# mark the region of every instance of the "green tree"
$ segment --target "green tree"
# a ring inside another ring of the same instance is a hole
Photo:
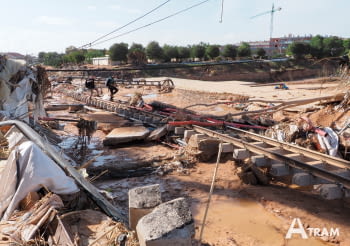
[[[146,53],[148,58],[156,60],[162,60],[163,58],[163,50],[160,46],[158,42],[154,41],[153,41],[149,43],[146,48]]]
[[[263,58],[266,54],[266,53],[265,49],[261,48],[258,48],[256,52],[257,55],[261,58]]]
[[[46,52],[44,58],[44,64],[49,66],[53,66],[57,67],[62,65],[63,63],[63,55],[56,52]]]
[[[320,35],[315,35],[310,41],[310,54],[314,57],[318,58],[319,59],[323,57],[324,53],[324,43],[323,45],[324,38]]]
[[[180,46],[179,48],[178,46],[178,55],[179,59],[186,59],[190,58],[190,53],[191,51],[189,47]]]
[[[134,65],[143,65],[147,63],[147,57],[145,51],[145,49],[142,44],[134,43],[133,42],[129,49],[128,56],[128,61]]]
[[[193,58],[197,58],[202,59],[205,57],[206,51],[206,46],[202,43],[198,44],[200,45],[193,45],[191,48],[191,55]]]
[[[171,59],[175,58],[178,59],[179,57],[178,48],[176,46],[172,46],[164,44],[166,45],[163,46],[164,58],[166,62],[170,62],[171,60]]]
[[[78,50],[70,52],[68,56],[70,61],[76,64],[80,64],[80,63],[84,62],[85,58],[85,54],[83,53],[86,53],[82,50]]]
[[[134,49],[128,53],[128,61],[134,65],[143,65],[147,63],[147,58],[146,53],[142,50],[138,49]]]
[[[300,59],[304,57],[306,55],[310,53],[310,45],[306,43],[300,42],[294,42],[288,46],[287,53],[294,56],[295,59]]]
[[[344,39],[343,42],[343,46],[345,50],[345,54],[347,54],[350,50],[350,38],[346,39]]]
[[[211,59],[213,59],[219,56],[220,54],[220,46],[218,45],[210,45],[206,47],[206,55]]]
[[[325,38],[323,42],[324,46],[324,54],[327,56],[339,56],[344,52],[343,41],[343,40],[337,37],[327,37],[329,38]]]
[[[109,55],[112,61],[127,61],[128,48],[128,44],[124,43],[116,43],[112,45],[109,50]]]
[[[79,49],[74,46],[70,45],[72,46],[67,47],[65,50],[65,54],[68,54],[74,51],[78,51]]]
[[[40,63],[44,63],[45,59],[45,57],[46,53],[44,52],[39,52],[38,55],[38,60]]]
[[[248,43],[244,42],[243,41],[239,47],[238,46],[238,50],[237,52],[239,57],[247,57],[251,56],[251,52],[250,45]]]
[[[145,51],[145,49],[142,44],[134,43],[133,42],[129,49],[129,51],[133,51],[137,50],[141,51]]]
[[[96,49],[90,49],[85,53],[85,57],[86,61],[91,63],[92,62],[92,58],[98,57],[102,57],[105,56],[105,52],[104,50]]]
[[[235,59],[237,55],[237,47],[233,45],[229,44],[225,45],[222,51],[221,55],[227,58]]]

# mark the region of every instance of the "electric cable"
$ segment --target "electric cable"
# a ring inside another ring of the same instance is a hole
[[[90,46],[96,42],[120,30],[137,21],[141,19],[155,11],[160,8],[172,0],[168,0],[159,5],[155,8],[146,13],[139,17],[133,20],[122,26],[117,28],[110,32],[102,36],[91,42],[80,47],[81,48],[88,46]]]
[[[189,10],[205,3],[211,0],[206,0],[199,3],[193,5],[189,7],[179,11],[175,13],[165,17],[157,20],[153,22],[149,23],[145,25],[134,29],[123,33],[118,35],[96,43],[90,45],[93,46],[98,45],[116,38],[126,35],[144,28],[160,22],[175,16],[181,13],[185,12]]]

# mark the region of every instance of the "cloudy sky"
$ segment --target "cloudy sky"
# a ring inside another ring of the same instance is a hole
[[[109,48],[113,43],[120,42],[146,44],[154,40],[161,44],[180,45],[196,44],[202,41],[211,44],[220,44],[237,43],[241,41],[250,41],[265,40],[269,38],[270,14],[251,19],[251,16],[270,10],[273,3],[282,10],[275,13],[273,37],[284,36],[289,34],[300,35],[334,35],[344,37],[350,37],[350,20],[347,16],[350,9],[350,0],[224,0],[223,20],[220,24],[221,6],[222,0],[209,0],[203,4],[183,13],[142,29],[97,45],[93,48]],[[41,51],[51,51],[64,52],[65,48],[72,45],[79,47],[90,42],[135,19],[165,2],[165,0],[31,0],[0,0],[1,8],[0,35],[0,52],[17,52],[36,55]],[[111,35],[110,37],[116,36],[163,18],[198,3],[204,0],[170,0],[163,6],[151,14]]]

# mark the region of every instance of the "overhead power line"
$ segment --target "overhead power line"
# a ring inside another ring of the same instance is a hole
[[[122,36],[126,35],[144,28],[160,22],[170,18],[187,11],[198,6],[210,1],[211,0],[206,0],[199,3],[193,5],[189,7],[179,11],[175,13],[147,24],[129,31],[123,33],[101,41],[93,44],[90,46],[94,46],[111,40]]]
[[[89,43],[82,46],[80,47],[82,48],[86,46],[90,46],[96,42],[118,31],[139,20],[150,14],[160,8],[172,0],[167,0],[153,9],[139,17],[133,20],[122,26],[117,28],[110,32],[104,35]]]

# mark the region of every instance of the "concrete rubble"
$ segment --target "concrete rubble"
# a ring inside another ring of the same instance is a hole
[[[194,223],[189,206],[185,198],[179,198],[162,204],[157,207],[150,213],[141,218],[137,225],[136,229],[141,246],[159,246],[164,245],[175,246],[179,245],[188,246],[192,245],[192,239],[194,235]]]

